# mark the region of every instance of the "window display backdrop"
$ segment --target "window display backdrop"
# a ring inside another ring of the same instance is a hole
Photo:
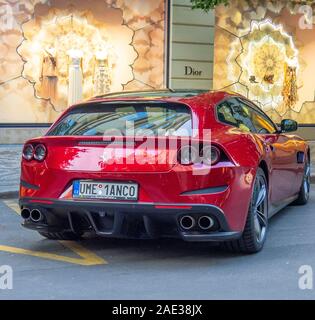
[[[310,16],[305,10],[305,17],[301,10],[301,5],[292,1],[240,0],[231,1],[229,7],[219,6],[216,11],[215,51],[214,56],[214,88],[219,90],[223,88],[240,93],[257,102],[271,117],[274,121],[279,122],[285,118],[291,118],[305,124],[315,124],[315,61],[313,57],[315,50],[315,25],[313,21],[309,21]],[[313,4],[313,15],[315,11],[315,4]]]
[[[54,121],[67,106],[90,97],[114,91],[142,89],[158,89],[164,87],[164,56],[165,0],[56,0],[21,0],[23,1],[7,0],[0,3],[0,123],[48,123]]]

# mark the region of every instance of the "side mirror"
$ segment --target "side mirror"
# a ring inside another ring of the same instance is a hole
[[[296,121],[288,119],[284,119],[286,120],[282,120],[281,125],[281,131],[282,133],[293,132],[297,131],[298,127],[298,123]]]

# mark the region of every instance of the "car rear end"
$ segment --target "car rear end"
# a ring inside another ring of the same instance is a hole
[[[23,153],[20,194],[20,203],[24,227],[42,232],[72,232],[78,234],[93,232],[103,237],[138,238],[177,237],[189,241],[211,241],[235,239],[240,236],[245,218],[239,219],[235,211],[243,212],[248,203],[239,203],[238,195],[230,190],[239,183],[238,178],[245,175],[244,169],[236,165],[225,148],[218,143],[207,146],[198,136],[200,129],[200,114],[187,103],[158,100],[151,101],[139,100],[93,102],[71,108],[53,125],[46,136],[28,141],[25,145]],[[203,162],[193,163],[192,159],[196,150],[198,155],[203,155]]]

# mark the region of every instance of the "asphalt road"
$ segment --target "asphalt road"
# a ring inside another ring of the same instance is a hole
[[[244,299],[315,299],[315,290],[300,290],[298,284],[300,276],[298,270],[303,265],[310,265],[315,271],[315,189],[309,205],[304,207],[289,207],[272,219],[267,243],[264,250],[255,256],[240,255],[224,252],[217,247],[206,244],[191,244],[173,240],[153,241],[129,241],[123,240],[89,239],[76,243],[56,242],[44,239],[36,233],[23,229],[20,225],[21,219],[15,211],[17,209],[16,200],[0,201],[0,265],[10,265],[13,270],[13,290],[0,290],[0,299]]]

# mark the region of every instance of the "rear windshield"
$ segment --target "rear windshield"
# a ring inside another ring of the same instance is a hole
[[[120,135],[171,136],[191,136],[192,130],[192,121],[190,108],[184,105],[175,103],[173,104],[153,103],[147,104],[143,103],[139,104],[103,104],[81,106],[74,109],[69,113],[64,116],[52,130],[48,132],[47,136],[113,136]]]

